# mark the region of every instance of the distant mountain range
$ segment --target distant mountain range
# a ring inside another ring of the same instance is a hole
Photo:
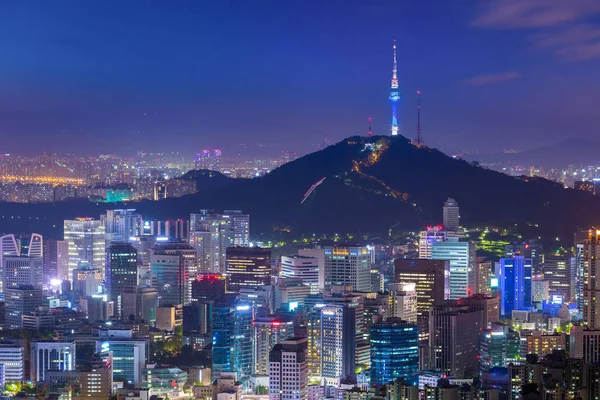
[[[191,172],[184,178],[197,180],[200,191],[194,195],[157,201],[121,204],[92,203],[80,200],[49,204],[30,204],[0,203],[0,231],[7,232],[35,231],[53,237],[62,237],[62,220],[82,216],[98,217],[106,208],[135,208],[147,218],[154,219],[188,218],[190,213],[203,209],[241,209],[251,214],[251,234],[256,238],[260,233],[268,237],[284,231],[294,236],[315,233],[347,233],[386,236],[391,232],[422,229],[425,225],[440,224],[442,217],[442,204],[450,196],[460,203],[462,223],[466,226],[498,225],[505,227],[516,227],[525,235],[536,233],[549,237],[560,237],[569,244],[575,229],[600,223],[600,199],[590,194],[562,188],[557,184],[542,179],[516,178],[473,165],[467,161],[454,159],[434,149],[414,147],[405,137],[369,137],[352,137],[279,167],[264,177],[240,180],[228,178],[219,173]]]
[[[591,140],[576,138],[573,138],[557,143],[533,149],[526,150],[515,153],[500,153],[484,155],[475,155],[467,156],[466,158],[473,161],[479,161],[484,163],[531,166],[541,166],[545,168],[562,168],[571,165],[578,167],[582,165],[600,165],[600,142]]]

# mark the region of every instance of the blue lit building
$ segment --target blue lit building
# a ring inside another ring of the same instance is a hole
[[[213,377],[219,377],[222,372],[228,372],[232,371],[233,361],[233,354],[231,350],[232,346],[232,334],[234,322],[234,316],[235,308],[232,301],[231,303],[227,298],[215,303],[213,307],[212,320],[212,369]]]
[[[371,385],[384,385],[399,378],[403,378],[406,383],[413,385],[417,385],[419,365],[419,347],[418,328],[416,324],[407,322],[397,318],[390,318],[384,322],[375,324],[370,328],[371,354]]]
[[[532,259],[521,256],[516,256],[512,258],[501,258],[496,273],[496,278],[498,278],[499,286],[501,293],[501,317],[510,318],[513,310],[521,310],[530,308],[532,304]]]
[[[113,375],[113,379],[122,379],[127,383],[136,387],[140,387],[142,380],[142,371],[147,362],[147,342],[134,340],[110,340],[106,341],[96,341],[96,352],[112,352],[113,358],[113,363],[112,367]]]
[[[236,303],[234,312],[233,337],[233,361],[234,359],[233,369],[237,374],[238,378],[242,383],[246,383],[248,379],[254,372],[255,363],[254,362],[254,331],[253,320],[254,310],[251,304],[247,303]]]
[[[254,373],[254,359],[253,354],[254,346],[253,307],[247,303],[234,302],[227,298],[213,306],[213,341],[213,357],[212,372],[214,377],[218,377],[223,372],[236,372],[239,381],[245,382]]]

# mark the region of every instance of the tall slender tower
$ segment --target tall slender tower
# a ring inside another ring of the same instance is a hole
[[[397,103],[400,97],[399,92],[399,88],[397,76],[397,71],[396,48],[396,42],[394,39],[393,50],[393,73],[392,77],[390,93],[389,98],[392,104],[392,111],[391,134],[393,136],[398,135],[398,130],[397,107]]]
[[[421,132],[420,111],[420,97],[421,93],[420,90],[417,90],[417,97],[418,101],[417,110],[417,136],[415,142],[416,147],[420,147],[424,146],[424,141]]]

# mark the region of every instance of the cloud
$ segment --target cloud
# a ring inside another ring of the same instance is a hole
[[[486,2],[481,12],[473,22],[474,26],[486,28],[514,29],[519,28],[534,28],[553,27],[578,21],[585,17],[589,17],[596,14],[600,14],[600,1],[596,0],[493,0]]]
[[[474,27],[493,29],[526,29],[529,33],[528,39],[535,47],[548,49],[563,60],[580,61],[600,57],[600,26],[588,23],[587,20],[600,15],[600,0],[492,0],[485,3],[479,14],[472,23]]]
[[[476,76],[465,80],[464,83],[471,85],[484,85],[498,83],[502,82],[516,79],[520,77],[520,73],[513,71],[508,72],[495,74],[485,74]]]

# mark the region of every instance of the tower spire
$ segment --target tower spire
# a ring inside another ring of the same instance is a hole
[[[369,117],[368,120],[369,123],[368,136],[372,136],[372,131],[371,127],[372,117]]]
[[[417,98],[418,102],[417,109],[417,135],[415,143],[417,147],[421,147],[425,145],[424,144],[423,138],[421,132],[420,111],[420,97],[421,93],[420,90],[417,90]]]
[[[399,88],[397,74],[397,61],[396,46],[396,42],[394,39],[393,46],[393,70],[389,98],[392,104],[392,112],[391,131],[391,135],[394,136],[398,135],[397,105],[397,103],[400,97],[399,94]]]

